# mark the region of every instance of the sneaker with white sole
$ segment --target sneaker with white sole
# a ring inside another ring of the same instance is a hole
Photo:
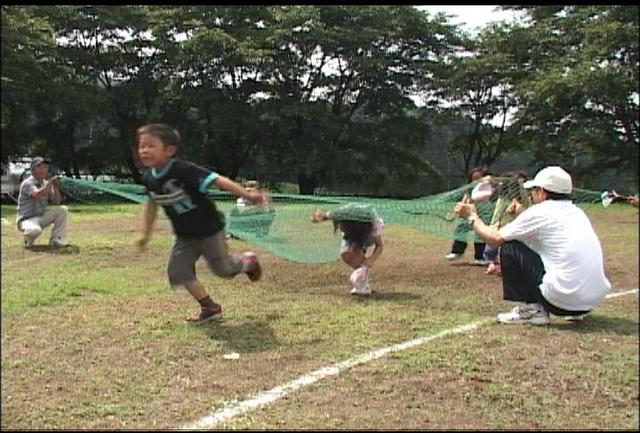
[[[358,296],[368,296],[372,293],[371,292],[368,285],[367,285],[362,288],[353,287],[350,292],[351,295]]]
[[[587,314],[583,314],[579,315],[571,316],[566,316],[565,319],[566,321],[573,322],[581,322],[585,319],[586,315]]]
[[[509,324],[529,323],[537,325],[545,325],[550,323],[549,313],[539,304],[532,303],[530,304],[524,304],[514,307],[511,311],[504,313],[500,313],[497,317],[499,322]]]
[[[474,259],[473,264],[473,265],[478,266],[488,266],[490,262],[488,260],[482,259]]]
[[[462,256],[462,254],[454,253],[450,253],[445,256],[445,259],[449,261],[453,261],[461,258]]]
[[[24,235],[23,238],[23,247],[26,248],[32,248],[34,245],[34,239],[26,235]]]

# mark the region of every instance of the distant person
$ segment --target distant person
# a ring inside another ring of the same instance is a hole
[[[350,203],[339,208],[332,212],[325,212],[318,210],[313,211],[311,218],[314,223],[330,220],[333,222],[334,232],[339,228],[342,234],[340,253],[341,259],[354,270],[350,277],[350,282],[354,285],[350,292],[354,296],[368,296],[372,293],[369,284],[369,269],[382,253],[384,248],[382,236],[384,223],[375,210],[369,206]],[[374,248],[371,254],[367,257],[366,252],[372,245]]]
[[[467,242],[461,239],[465,237],[472,230],[470,226],[466,221],[462,221],[456,228],[454,232],[454,240],[451,247],[450,253],[445,256],[445,260],[452,261],[460,259],[464,254],[467,247]],[[488,262],[483,255],[485,247],[485,243],[480,239],[474,240],[474,259],[473,264],[479,266],[486,266]],[[491,176],[490,172],[484,167],[476,167],[469,172],[467,176],[467,184],[471,184],[484,178],[488,182],[487,176]],[[486,195],[482,195],[477,199],[469,198],[465,200],[471,200],[476,202],[485,201],[490,197]],[[486,211],[484,205],[481,212],[486,219],[490,218],[491,213]]]
[[[529,205],[528,196],[522,186],[527,179],[526,173],[519,171],[509,171],[501,174],[500,178],[496,180],[495,190],[495,205],[494,210],[489,227],[494,230],[497,231],[505,225],[510,222]],[[499,256],[499,247],[487,243],[484,249],[483,257],[489,262],[485,273],[492,275],[501,275]]]
[[[23,234],[24,247],[29,248],[33,246],[35,241],[45,228],[53,224],[49,245],[55,248],[66,246],[67,227],[69,214],[67,206],[62,205],[63,199],[59,187],[61,176],[54,176],[48,179],[50,161],[41,157],[34,157],[31,163],[31,175],[22,181],[19,189],[17,213],[17,222],[18,228]],[[49,203],[56,205],[56,207],[48,208]]]
[[[254,207],[256,205],[249,200],[243,197],[238,197],[236,201],[236,207],[239,211],[243,211]],[[253,180],[244,182],[244,186],[245,190],[252,192],[258,191],[259,185],[258,181]]]
[[[258,181],[252,180],[244,182],[245,190],[251,192],[257,192],[265,198],[265,201],[259,204],[255,204],[240,196],[236,202],[236,208],[232,209],[229,216],[229,222],[228,231],[236,233],[229,236],[238,239],[239,238],[237,234],[241,232],[249,233],[261,238],[268,235],[271,225],[275,217],[275,210],[272,206],[269,196],[267,188],[261,187]]]
[[[612,203],[619,203],[621,202],[629,204],[632,206],[639,207],[640,197],[637,193],[636,195],[625,196],[618,193],[614,190],[610,190],[612,191],[603,193],[603,205],[607,206]]]
[[[213,202],[205,192],[214,185],[256,203],[263,202],[263,196],[257,192],[251,192],[229,179],[205,168],[176,158],[180,140],[179,132],[164,124],[147,124],[137,130],[136,143],[140,160],[148,169],[141,177],[150,199],[144,209],[143,237],[136,242],[141,249],[145,248],[151,237],[158,206],[162,206],[171,223],[176,237],[168,264],[168,276],[171,286],[183,286],[201,306],[199,314],[185,319],[189,322],[198,323],[207,321],[222,313],[222,306],[213,301],[200,281],[196,277],[196,261],[203,255],[213,274],[229,279],[240,273],[246,273],[250,281],[257,281],[261,276],[261,268],[256,255],[252,252],[236,255],[229,254],[225,239],[224,224]]]
[[[551,323],[549,313],[579,322],[591,311],[602,303],[612,286],[604,274],[602,246],[586,214],[570,200],[573,186],[570,174],[561,167],[553,166],[541,169],[533,179],[522,184],[530,193],[534,204],[520,213],[515,219],[497,231],[490,228],[479,218],[473,204],[463,203],[456,204],[456,212],[469,221],[475,231],[489,244],[500,246],[500,255],[504,299],[521,303],[509,312],[497,315],[501,323],[528,323],[540,325]]]

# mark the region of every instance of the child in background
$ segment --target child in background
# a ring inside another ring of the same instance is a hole
[[[489,227],[497,231],[503,226],[514,219],[524,208],[528,207],[529,203],[528,196],[521,185],[528,179],[524,172],[516,171],[504,172],[500,177],[500,180],[496,180],[495,188],[497,197],[494,210]],[[484,259],[488,261],[488,266],[485,273],[491,275],[501,275],[499,256],[499,247],[487,244],[483,252]]]
[[[252,193],[257,192],[263,196],[264,200],[260,205],[256,205],[249,200],[243,197],[239,197],[236,202],[236,207],[230,211],[227,231],[236,234],[229,236],[236,239],[242,238],[238,233],[245,233],[261,238],[268,236],[270,228],[275,218],[275,210],[272,205],[270,197],[267,188],[263,187],[255,180],[251,180],[244,183],[245,190]]]
[[[370,206],[353,204],[349,204],[339,208],[332,212],[324,212],[316,209],[312,214],[312,222],[316,223],[328,220],[332,220],[335,232],[339,228],[342,234],[340,253],[341,259],[354,270],[350,277],[350,281],[354,286],[349,293],[356,296],[368,296],[371,292],[368,279],[368,273],[369,269],[382,253],[383,249],[382,233],[384,226],[384,222]],[[366,252],[370,246],[375,246],[372,254],[367,257]]]
[[[224,223],[212,200],[205,193],[213,185],[256,203],[261,203],[264,198],[257,192],[248,191],[233,181],[212,171],[175,157],[180,143],[180,137],[177,131],[164,124],[147,124],[137,130],[136,144],[140,160],[145,167],[150,168],[141,177],[150,198],[144,208],[143,235],[136,243],[143,250],[151,238],[153,226],[156,218],[158,205],[162,206],[172,225],[176,238],[168,264],[168,276],[171,286],[183,286],[201,306],[200,313],[185,319],[189,322],[202,323],[222,313],[222,306],[213,301],[195,274],[195,263],[202,255],[212,271],[218,276],[230,278],[240,273],[246,273],[251,281],[257,281],[261,275],[261,268],[255,253],[249,252],[239,255],[229,254],[225,240]]]
[[[450,253],[445,256],[445,259],[449,261],[454,261],[460,259],[463,255],[467,247],[467,242],[460,239],[465,237],[467,233],[471,232],[472,230],[471,226],[464,220],[457,226],[454,232],[454,241],[451,247]],[[483,255],[485,245],[483,241],[479,238],[474,241],[474,259],[473,264],[479,266],[485,266],[488,264]],[[468,173],[467,180],[467,184],[470,185],[477,181],[492,175],[491,174],[486,167],[476,167]],[[471,200],[466,193],[463,201]],[[484,216],[485,208],[481,205],[481,212]]]
[[[238,197],[236,201],[236,206],[238,210],[242,211],[255,205],[253,203],[244,197]],[[252,192],[258,191],[259,184],[256,180],[245,181],[244,186],[245,190]]]

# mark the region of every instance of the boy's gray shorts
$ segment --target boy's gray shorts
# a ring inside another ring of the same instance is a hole
[[[173,286],[178,286],[183,285],[196,279],[195,265],[197,261],[202,255],[213,273],[221,277],[230,278],[243,271],[242,255],[230,255],[227,248],[225,237],[225,231],[221,230],[216,234],[206,238],[199,239],[195,239],[176,237],[169,261],[167,270],[170,284]]]

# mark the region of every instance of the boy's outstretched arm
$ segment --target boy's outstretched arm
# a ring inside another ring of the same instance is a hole
[[[228,178],[220,175],[215,179],[216,180],[212,183],[216,185],[220,188],[230,192],[238,197],[242,197],[249,200],[255,204],[260,204],[265,202],[265,194],[258,191],[251,191],[247,190],[239,184]]]
[[[143,212],[143,223],[142,238],[136,241],[136,243],[141,250],[143,250],[151,238],[153,226],[156,218],[157,212],[157,205],[154,201],[150,200],[145,204]]]

